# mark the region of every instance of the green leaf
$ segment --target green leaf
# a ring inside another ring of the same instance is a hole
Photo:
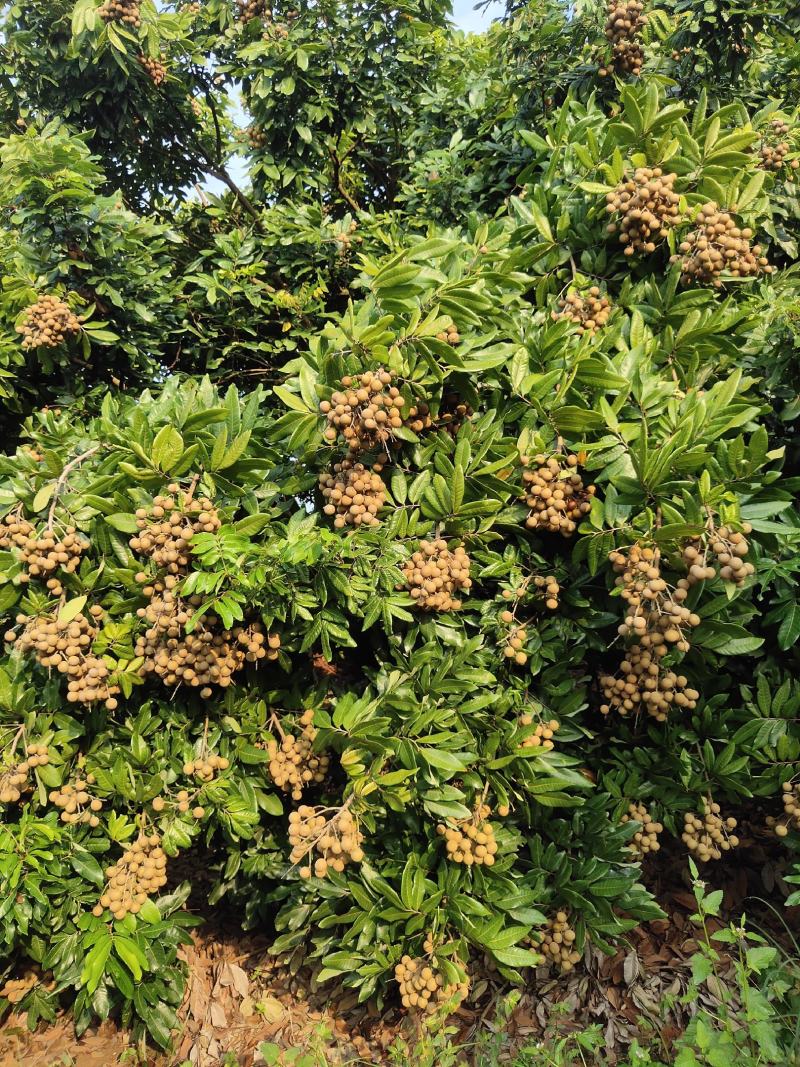
[[[59,625],[65,625],[72,621],[83,611],[88,599],[87,595],[82,595],[67,602],[59,612],[58,617],[58,621]]]
[[[177,464],[183,453],[184,447],[183,439],[180,433],[172,426],[164,426],[158,433],[153,443],[151,455],[154,465],[165,473],[171,471]]]

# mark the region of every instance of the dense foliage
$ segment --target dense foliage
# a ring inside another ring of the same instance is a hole
[[[314,964],[319,978],[423,1013],[468,995],[470,972],[489,964],[513,982],[544,958],[563,971],[577,965],[586,939],[603,948],[659,909],[648,888],[649,856],[663,846],[706,864],[765,839],[786,850],[788,871],[800,845],[800,730],[797,473],[799,140],[789,103],[798,84],[797,11],[730,4],[593,5],[516,4],[480,38],[455,32],[445,3],[192,3],[173,11],[142,0],[4,9],[0,199],[3,233],[0,362],[7,454],[0,459],[0,597],[6,653],[0,667],[0,940],[6,1002],[23,1003],[33,1024],[70,998],[79,1030],[115,1011],[167,1045],[183,984],[177,950],[195,919],[185,907],[193,882],[274,936],[275,953]],[[220,198],[190,187],[206,173],[230,189]],[[241,92],[251,125],[237,130],[231,93]],[[249,179],[239,183],[230,160],[245,153]]]

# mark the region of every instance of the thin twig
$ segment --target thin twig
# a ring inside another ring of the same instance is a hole
[[[94,454],[101,448],[99,444],[76,457],[64,467],[56,482],[48,514],[47,533],[52,532],[54,521],[55,511],[59,495],[64,486],[71,471],[81,464],[85,460]]]

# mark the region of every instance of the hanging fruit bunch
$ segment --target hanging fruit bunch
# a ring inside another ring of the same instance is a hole
[[[615,190],[606,195],[606,209],[608,213],[620,216],[619,222],[611,222],[606,226],[609,234],[619,234],[619,241],[623,246],[624,254],[630,256],[637,252],[653,253],[659,242],[665,238],[667,229],[679,222],[679,208],[680,198],[673,188],[677,175],[673,173],[664,174],[661,168],[637,167],[632,177],[622,181]]]
[[[161,840],[158,834],[142,834],[125,850],[118,862],[105,870],[107,885],[92,913],[99,918],[107,908],[116,919],[121,920],[129,914],[137,915],[145,901],[167,883],[167,858],[161,846]]]
[[[136,524],[139,532],[130,539],[129,544],[132,552],[149,557],[158,568],[165,570],[170,574],[184,573],[191,563],[190,541],[196,533],[215,533],[221,526],[221,519],[211,500],[205,497],[195,498],[191,492],[182,493],[178,484],[173,483],[168,486],[168,494],[156,496],[149,507],[138,507],[135,512]],[[146,581],[146,575],[142,572],[136,576],[139,582]]]
[[[719,288],[723,283],[723,275],[735,278],[747,278],[762,273],[771,274],[773,269],[764,256],[760,245],[750,246],[750,240],[754,232],[748,227],[740,228],[729,213],[718,209],[716,203],[710,201],[701,208],[696,219],[697,227],[679,244],[680,253],[671,257],[670,262],[681,264],[681,284],[711,284]]]
[[[473,818],[459,821],[454,828],[443,824],[437,825],[437,834],[444,839],[447,857],[452,862],[469,866],[493,866],[498,849],[494,825],[488,821],[491,814],[491,808],[482,802],[476,809]]]
[[[330,758],[327,754],[314,752],[313,746],[319,732],[313,725],[314,712],[308,708],[299,719],[302,730],[299,737],[281,732],[281,743],[271,738],[266,745],[269,758],[269,773],[276,785],[285,792],[291,794],[293,800],[301,801],[304,788],[313,784],[322,784],[329,770]]]
[[[577,469],[579,464],[578,455],[558,453],[549,455],[539,454],[531,459],[525,455],[521,459],[523,467],[528,468],[532,462],[535,467],[523,470],[522,476],[524,491],[523,498],[530,510],[526,522],[527,528],[545,530],[569,537],[576,531],[578,522],[591,510],[590,501],[596,490],[594,485],[585,486]]]
[[[561,728],[558,720],[552,719],[547,722],[537,722],[533,732],[529,732],[529,728],[535,723],[534,715],[530,713],[524,713],[517,720],[518,726],[524,729],[525,734],[519,745],[522,749],[532,748],[540,748],[544,751],[551,751],[555,748],[554,735]]]
[[[472,584],[470,576],[470,559],[463,547],[457,547],[451,552],[444,539],[440,538],[432,541],[422,540],[419,548],[404,565],[405,587],[420,609],[428,611],[454,611],[462,608],[462,600],[457,594],[468,591]]]
[[[611,313],[611,304],[607,296],[603,295],[599,287],[593,286],[586,291],[585,295],[574,291],[559,299],[558,304],[560,310],[551,312],[551,316],[554,321],[565,319],[577,325],[579,334],[587,333],[593,336],[607,323]]]
[[[605,35],[612,47],[612,59],[610,65],[601,65],[598,72],[602,78],[614,73],[623,74],[640,75],[644,60],[644,54],[641,44],[637,39],[647,20],[643,4],[638,0],[609,0],[607,7],[607,16],[605,28]]]
[[[30,777],[31,771],[40,766],[49,764],[49,756],[48,747],[43,744],[34,743],[27,745],[25,755],[22,759],[15,760],[15,745],[12,744],[9,751],[3,755],[0,765],[0,803],[7,804],[18,802],[24,794],[32,788]]]
[[[790,831],[800,831],[800,782],[783,782],[782,791],[783,814],[781,818],[768,817],[766,821],[768,826],[773,829],[776,835],[782,838],[788,836]]]
[[[75,314],[68,305],[57,297],[48,295],[41,295],[35,303],[27,308],[21,321],[16,327],[16,331],[22,335],[21,347],[29,351],[40,347],[55,348],[79,333],[84,317]]]
[[[97,636],[104,613],[100,606],[94,604],[86,613],[81,612],[69,619],[60,614],[29,615],[19,614],[16,618],[16,625],[24,627],[18,634],[15,629],[6,632],[5,639],[22,652],[33,651],[41,665],[54,669],[67,677],[67,701],[90,704],[103,700],[107,710],[114,710],[118,704],[116,697],[120,687],[110,681],[111,671],[103,659],[90,651]]]
[[[702,862],[721,859],[723,853],[739,845],[739,838],[731,832],[737,825],[737,820],[732,817],[723,819],[720,813],[720,805],[704,798],[699,814],[687,813],[684,818],[684,830],[681,836],[688,849]]]
[[[796,159],[787,162],[787,157],[791,149],[790,141],[783,139],[790,134],[791,128],[788,123],[781,119],[777,118],[771,121],[769,131],[772,143],[765,139],[762,143],[759,153],[760,157],[759,164],[762,169],[775,172],[779,171],[786,167],[792,171],[800,169],[800,160]]]
[[[100,823],[99,815],[103,807],[102,801],[90,791],[96,780],[94,774],[88,774],[84,777],[78,777],[72,782],[53,790],[49,794],[49,801],[61,810],[60,821],[73,825],[86,824],[95,829]]]
[[[576,931],[571,927],[568,914],[560,910],[553,918],[548,919],[544,929],[535,933],[532,939],[534,946],[541,951],[549,965],[556,968],[563,974],[571,972],[576,964],[580,962],[581,954],[575,947],[577,939]]]
[[[364,859],[363,836],[353,815],[348,807],[332,809],[302,805],[289,815],[289,842],[291,846],[290,863],[295,864],[306,861],[299,871],[301,879],[310,879],[312,875],[311,860],[315,850],[319,854],[313,865],[313,875],[318,878],[323,878],[331,871],[342,873],[349,862],[359,863]]]
[[[0,549],[16,549],[25,570],[20,576],[20,581],[26,583],[32,578],[45,579],[47,588],[53,596],[60,596],[63,591],[62,583],[54,572],[61,571],[69,575],[75,572],[80,562],[81,556],[89,546],[71,525],[64,528],[63,537],[56,534],[50,525],[38,533],[32,523],[17,514],[5,516],[0,528]]]
[[[432,936],[427,934],[423,950],[429,955],[415,958],[405,954],[395,966],[394,976],[398,984],[403,1007],[421,1014],[434,1012],[441,1006],[455,1000],[460,1003],[469,993],[469,979],[465,974],[459,982],[448,983],[437,966],[436,961],[432,956],[434,949]]]
[[[157,58],[143,54],[137,56],[138,61],[154,85],[159,86],[166,80],[167,76],[166,55],[162,53],[160,57]]]
[[[266,0],[236,0],[236,8],[237,20],[245,24],[256,18],[263,18],[267,20],[272,19],[272,12],[267,5]]]
[[[105,0],[97,10],[101,19],[106,22],[120,22],[135,28],[141,27],[140,6],[139,0]]]
[[[375,371],[366,371],[360,374],[344,376],[341,381],[342,388],[333,392],[329,401],[323,400],[319,407],[328,424],[324,432],[325,440],[333,444],[341,435],[352,456],[364,452],[385,451],[393,441],[393,431],[404,426],[403,409],[406,403],[390,372],[380,368]],[[414,408],[408,415],[417,414]]]
[[[659,851],[661,847],[657,837],[663,830],[662,824],[653,820],[645,805],[639,801],[629,803],[627,812],[622,815],[621,822],[625,824],[632,821],[640,824],[640,828],[634,834],[628,846],[630,850],[640,857]]]
[[[320,492],[326,502],[323,507],[324,513],[333,517],[334,528],[341,529],[348,525],[357,526],[376,526],[380,524],[379,514],[386,502],[387,496],[386,486],[379,474],[383,468],[381,464],[373,464],[370,469],[348,457],[333,465],[331,470],[322,470],[318,482]]]

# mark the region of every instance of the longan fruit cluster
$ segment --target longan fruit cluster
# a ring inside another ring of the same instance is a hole
[[[696,220],[698,226],[679,245],[680,253],[671,257],[670,262],[681,263],[681,283],[687,285],[693,282],[721,287],[723,272],[741,278],[754,276],[760,273],[772,273],[773,269],[763,255],[760,245],[749,246],[753,231],[748,227],[740,228],[728,212],[720,211],[716,203],[710,201],[701,208]]]
[[[128,913],[137,914],[147,899],[165,885],[167,880],[166,868],[168,859],[160,846],[159,834],[140,834],[139,838],[125,851],[117,863],[107,868],[105,873],[108,880],[105,891],[91,913],[99,918],[106,908],[110,909],[115,919],[123,919]]]
[[[624,716],[644,710],[658,722],[665,722],[672,707],[693,710],[699,698],[699,692],[688,686],[688,679],[672,670],[662,668],[657,660],[668,651],[665,645],[656,646],[649,650],[635,644],[628,648],[620,665],[621,675],[602,674],[599,681],[605,703],[600,705],[600,712],[606,716],[613,710]]]
[[[533,457],[534,469],[523,470],[524,499],[530,511],[525,524],[530,529],[543,529],[568,537],[574,533],[581,518],[591,510],[590,499],[595,493],[595,485],[584,486],[581,476],[577,473],[578,457],[573,454],[564,455],[559,453],[548,456],[540,454]],[[531,461],[528,457],[522,456],[523,467],[528,467]]]
[[[25,757],[17,763],[7,763],[0,771],[0,803],[6,804],[18,802],[22,795],[30,789],[30,772],[37,767],[47,765],[49,761],[48,746],[34,743],[27,746]]]
[[[451,325],[448,329],[438,332],[436,336],[437,340],[455,346],[460,342],[460,335],[458,329],[455,325]]]
[[[222,757],[215,754],[207,755],[187,761],[182,768],[184,774],[195,778],[199,781],[205,783],[213,781],[218,771],[225,770],[231,765],[227,757]]]
[[[468,866],[493,866],[498,849],[494,825],[488,821],[491,811],[487,805],[481,804],[472,819],[460,821],[455,828],[442,824],[437,825],[437,834],[444,839],[448,860]]]
[[[22,335],[21,347],[26,350],[42,347],[55,348],[62,344],[67,338],[80,332],[83,316],[76,315],[69,306],[57,297],[48,295],[42,295],[26,309],[24,317],[15,330]]]
[[[0,998],[4,998],[12,1005],[19,1004],[24,998],[40,981],[40,977],[36,970],[27,970],[20,979],[8,979],[0,990]]]
[[[749,544],[745,535],[752,531],[752,526],[748,523],[743,523],[741,532],[733,530],[726,526],[722,526],[714,530],[710,536],[710,546],[716,558],[721,578],[738,586],[743,585],[749,576],[755,573],[755,566],[743,558],[749,553]]]
[[[559,311],[554,311],[550,314],[553,320],[566,319],[576,324],[580,334],[588,333],[593,335],[607,323],[611,313],[611,304],[607,297],[601,294],[599,287],[593,286],[588,291],[585,296],[575,291],[558,300]]]
[[[387,491],[381,476],[382,464],[375,464],[370,468],[348,457],[333,465],[332,470],[321,472],[318,483],[321,494],[326,502],[322,509],[325,514],[334,517],[333,526],[340,530],[347,525],[360,526],[377,526],[381,520],[377,517],[386,503]]]
[[[156,87],[166,81],[167,75],[166,57],[163,53],[160,58],[156,58],[142,54],[137,55],[137,60]]]
[[[461,427],[473,414],[473,408],[455,392],[447,392],[442,398],[439,415],[436,421],[437,429],[442,429],[452,437],[456,437]]]
[[[461,591],[468,591],[473,583],[470,577],[470,559],[463,547],[457,547],[451,552],[443,538],[433,540],[422,540],[419,548],[404,565],[403,572],[409,593],[419,608],[429,611],[453,611],[462,608],[462,600],[457,594]]]
[[[778,171],[785,165],[786,157],[791,149],[789,141],[781,140],[776,144],[763,143],[760,150],[760,165],[764,170]],[[790,133],[790,125],[782,119],[774,119],[770,124],[770,132],[773,137],[783,138]],[[792,170],[797,170],[800,166],[800,160],[794,159],[788,164]]]
[[[206,497],[195,498],[188,494],[181,499],[178,486],[172,483],[168,488],[169,495],[157,495],[149,508],[141,507],[136,509],[135,516],[139,532],[128,541],[132,551],[150,557],[157,566],[171,574],[179,574],[189,565],[191,558],[189,543],[196,533],[215,533],[222,524],[219,515],[212,502]],[[145,581],[147,576],[139,573],[136,580]]]
[[[338,246],[337,251],[338,258],[345,260],[349,257],[353,243],[360,244],[364,242],[361,236],[353,236],[358,227],[356,221],[353,220],[346,231],[340,231],[335,233],[333,238]]]
[[[267,142],[267,136],[263,129],[257,125],[250,125],[245,132],[251,149],[258,150],[264,147]]]
[[[558,911],[554,918],[548,919],[545,928],[534,935],[534,942],[544,955],[550,966],[557,967],[562,974],[571,972],[581,959],[581,954],[576,950],[575,945],[577,936],[569,922],[569,918],[566,912]]]
[[[621,215],[620,223],[609,223],[606,230],[610,234],[619,233],[619,241],[624,247],[624,255],[632,255],[636,252],[655,252],[656,244],[666,235],[666,229],[678,221],[679,213],[679,197],[673,188],[677,175],[673,173],[664,174],[661,168],[637,167],[632,177],[621,182],[614,191],[606,195],[606,209],[608,213]]]
[[[324,432],[325,440],[333,444],[340,433],[352,454],[386,448],[392,439],[393,431],[403,426],[403,411],[405,401],[397,387],[393,385],[394,375],[380,367],[377,371],[367,371],[355,376],[345,376],[341,381],[342,388],[333,392],[330,399],[320,402],[320,412],[325,415],[328,424]]]
[[[184,627],[197,609],[191,602],[201,598],[193,597],[185,604],[169,587],[155,591],[147,607],[138,609],[137,614],[151,625],[136,639],[135,656],[143,658],[143,673],[156,673],[168,686],[183,683],[199,689],[204,700],[212,694],[211,685],[218,685],[224,688],[232,684],[232,675],[248,662],[277,659],[281,640],[278,634],[265,634],[259,622],[227,630],[217,631],[219,620],[212,614],[207,614],[191,633],[184,633]]]
[[[272,12],[268,10],[265,0],[236,0],[237,19],[245,24],[253,19],[263,17],[267,18],[271,17]]]
[[[782,798],[784,813],[781,822],[771,817],[767,817],[767,825],[774,829],[777,836],[786,837],[791,829],[800,831],[800,783],[784,782],[782,786]]]
[[[296,738],[290,734],[284,735],[280,743],[273,739],[269,740],[267,747],[269,758],[269,772],[275,784],[285,792],[290,793],[293,800],[301,800],[304,787],[313,784],[320,784],[325,780],[331,760],[327,754],[314,752],[313,745],[318,733],[313,724],[313,711],[309,709],[299,719],[303,728],[300,736]]]
[[[140,6],[139,0],[105,0],[98,10],[99,16],[106,22],[121,22],[136,28],[141,27]]]
[[[99,813],[103,807],[102,801],[90,793],[89,788],[96,782],[94,774],[88,774],[84,777],[76,778],[74,782],[65,784],[61,788],[50,791],[48,800],[61,810],[60,820],[65,823],[74,825],[79,824],[87,824],[93,828],[97,827],[100,823]]]
[[[413,958],[405,954],[394,968],[394,975],[399,987],[402,1006],[420,1012],[435,1011],[438,1006],[457,997],[459,1002],[465,998],[469,991],[469,982],[466,978],[458,983],[445,986],[441,973],[433,968],[430,961],[425,958]]]
[[[53,572],[60,570],[68,574],[74,573],[79,565],[81,555],[89,545],[77,533],[75,527],[67,525],[63,537],[58,537],[52,530],[46,529],[39,535],[30,522],[18,516],[7,515],[0,526],[0,549],[16,548],[26,569],[19,579],[25,583],[31,578],[45,578],[47,587],[52,596],[60,596],[63,591],[62,584]]]
[[[201,13],[201,4],[197,2],[183,3],[179,10],[183,13],[195,16]]]
[[[661,577],[660,550],[636,543],[623,551],[617,550],[610,553],[609,558],[617,575],[615,582],[628,606],[624,621],[617,629],[622,637],[634,637],[643,648],[654,649],[673,643],[680,651],[689,652],[690,645],[685,635],[685,630],[700,625],[700,617],[683,605],[688,593],[686,584],[671,590],[665,579]]]
[[[544,599],[545,606],[552,611],[557,610],[559,606],[560,586],[555,576],[549,575],[537,575],[533,577],[533,584],[540,598]]]
[[[326,809],[303,805],[289,815],[289,842],[291,846],[290,862],[295,864],[305,859],[307,864],[299,869],[300,878],[308,879],[312,876],[311,857],[315,849],[321,855],[314,861],[313,872],[315,877],[322,878],[331,870],[341,873],[349,862],[360,862],[364,859],[363,836],[353,815],[347,808],[340,809],[330,817],[326,817]]]
[[[524,666],[529,658],[523,650],[528,636],[527,630],[524,626],[512,625],[506,634],[503,654],[506,659],[514,661],[518,666]],[[504,611],[501,615],[501,620],[505,622],[510,612]]]
[[[187,790],[183,789],[177,792],[175,796],[175,806],[181,814],[185,814],[191,810],[192,817],[198,820],[205,816],[205,809],[199,805],[192,807],[190,795]],[[151,800],[153,811],[159,814],[165,810],[167,802],[163,796],[158,795]]]
[[[688,848],[702,863],[712,859],[719,860],[724,852],[739,845],[739,837],[729,832],[736,828],[737,820],[731,817],[723,819],[720,814],[720,805],[704,800],[699,815],[688,813],[684,816],[684,830],[681,836]]]
[[[58,615],[28,616],[21,614],[16,617],[16,623],[25,627],[18,635],[12,630],[5,633],[5,639],[16,644],[21,651],[33,651],[41,664],[67,676],[67,701],[90,704],[102,700],[109,711],[119,706],[116,697],[120,690],[118,685],[109,682],[111,672],[103,659],[91,653],[91,646],[99,631],[98,624],[104,613],[100,605],[93,605],[85,615],[83,611],[68,622],[59,622]]]
[[[554,747],[553,737],[560,728],[559,720],[552,719],[547,722],[538,722],[534,733],[527,736],[520,743],[521,748],[541,748],[545,751],[551,751]],[[518,722],[519,727],[528,727],[534,724],[534,716],[528,712],[519,717]]]
[[[641,45],[634,39],[646,23],[647,17],[643,12],[644,5],[638,0],[608,0],[605,36],[612,45],[613,57],[611,68],[604,65],[600,67],[599,74],[604,77],[610,74],[612,68],[619,72],[640,75],[644,59],[644,54]]]
[[[637,830],[629,843],[629,848],[641,857],[659,850],[661,846],[658,840],[658,836],[663,830],[663,825],[653,820],[645,805],[640,802],[631,802],[626,813],[622,814],[621,821],[624,824],[630,821],[641,823],[641,829]]]

